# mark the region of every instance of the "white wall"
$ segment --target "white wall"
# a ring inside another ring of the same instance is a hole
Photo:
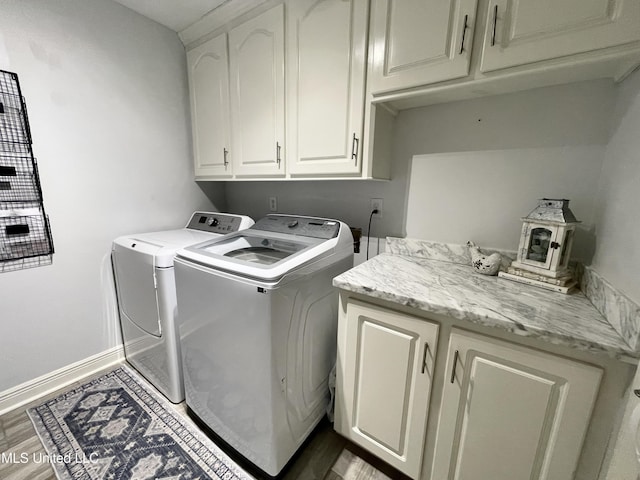
[[[214,208],[209,199],[192,180],[185,58],[183,47],[176,34],[115,3],[98,0],[3,0],[0,5],[0,68],[17,72],[26,98],[46,208],[50,218],[56,252],[51,266],[0,274],[0,392],[34,378],[113,347],[119,343],[118,323],[115,314],[109,262],[110,241],[121,234],[182,226],[194,208]],[[222,188],[207,187],[219,207],[224,209]]]
[[[407,199],[407,234],[412,237],[461,244],[470,239],[483,246],[517,250],[521,224],[520,218],[529,213],[543,196],[569,198],[572,210],[584,224],[576,239],[574,253],[589,260],[593,254],[594,242],[592,230],[597,184],[616,94],[615,85],[607,81],[590,81],[410,110],[401,113],[396,126],[396,148],[399,159],[419,153],[430,155],[414,159],[409,179],[410,189]]]
[[[596,251],[592,266],[608,280],[617,289],[625,293],[634,301],[640,305],[640,71],[636,71],[634,75],[625,80],[619,88],[610,140],[605,152],[598,197],[596,217]]]
[[[573,253],[574,258],[591,259],[594,250],[593,219],[596,200],[595,196],[605,147],[598,145],[497,150],[451,153],[443,153],[415,156],[412,163],[407,211],[407,237],[464,245],[468,239],[483,247],[515,251],[518,246],[522,225],[521,218],[535,208],[538,198],[570,198],[570,208],[582,223],[576,231]]]

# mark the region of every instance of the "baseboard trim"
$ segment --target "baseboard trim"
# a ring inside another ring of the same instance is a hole
[[[0,415],[4,414],[68,385],[108,367],[123,362],[125,357],[122,345],[107,350],[24,383],[0,393]]]

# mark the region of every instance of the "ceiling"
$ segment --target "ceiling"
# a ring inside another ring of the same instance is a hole
[[[180,32],[198,20],[211,11],[230,0],[114,0],[117,2],[144,16],[153,20],[167,27],[176,32]]]

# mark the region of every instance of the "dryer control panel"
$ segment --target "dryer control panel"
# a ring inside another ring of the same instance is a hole
[[[321,218],[278,215],[269,215],[256,222],[252,229],[281,233],[291,234],[323,239],[328,239],[337,237],[340,230],[340,221]]]
[[[211,233],[222,234],[227,234],[240,230],[243,217],[234,215],[206,212],[195,212],[192,216],[186,228],[191,229],[199,230]]]

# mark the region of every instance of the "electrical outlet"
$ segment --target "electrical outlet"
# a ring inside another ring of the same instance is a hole
[[[277,210],[277,197],[273,196],[272,196],[268,198],[269,204],[269,211],[274,212],[278,211]]]
[[[376,209],[378,210],[378,213],[374,214],[374,217],[381,218],[383,217],[383,199],[381,198],[374,198],[370,199],[370,212]]]

